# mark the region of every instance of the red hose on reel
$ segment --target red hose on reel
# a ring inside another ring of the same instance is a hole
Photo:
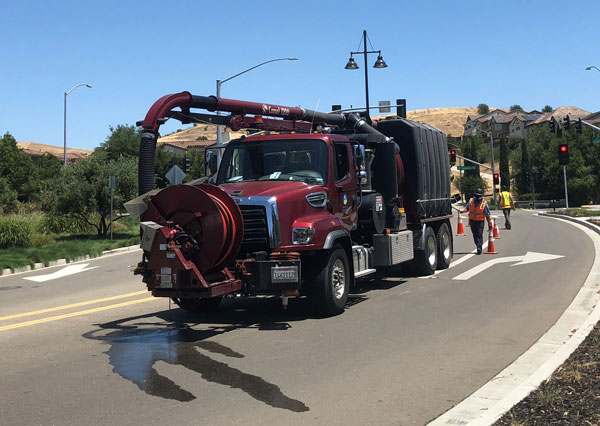
[[[170,221],[191,237],[190,244],[197,245],[192,252],[189,259],[195,264],[200,273],[204,273],[223,269],[234,260],[240,248],[243,236],[243,219],[239,208],[235,202],[226,192],[215,186],[206,184],[197,185],[178,185],[167,188],[161,191],[149,201],[149,207],[144,215],[144,219],[156,222],[162,225],[167,225]]]

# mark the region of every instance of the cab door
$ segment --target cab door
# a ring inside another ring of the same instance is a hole
[[[354,170],[354,163],[352,160],[352,151],[349,142],[335,142],[333,145],[333,151],[334,159],[333,163],[334,187],[335,195],[331,198],[335,198],[335,216],[338,217],[344,228],[349,231],[356,229],[358,200],[357,197],[357,187]]]

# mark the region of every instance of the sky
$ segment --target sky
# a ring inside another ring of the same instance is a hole
[[[358,107],[365,105],[365,75],[362,55],[355,55],[359,70],[352,71],[343,69],[352,51],[362,51],[361,33],[367,29],[369,50],[380,50],[389,68],[373,69],[377,54],[368,55],[369,104],[376,105],[381,100],[407,99],[407,109],[478,106],[481,102],[493,107],[509,107],[517,103],[527,110],[573,105],[592,112],[600,110],[600,71],[584,69],[590,65],[600,66],[598,44],[599,1],[507,0],[499,2],[461,0],[411,1],[237,1],[122,1],[105,0],[101,2],[4,0],[0,2],[0,135],[9,132],[18,140],[63,146],[64,93],[77,84],[90,83],[93,88],[79,87],[67,96],[67,147],[91,149],[100,145],[110,135],[110,128],[142,120],[153,103],[163,95],[185,91],[204,96],[216,94],[216,79],[223,80],[259,63],[277,58],[296,57],[299,61],[278,61],[267,64],[222,84],[221,97],[301,107],[326,112],[335,104]],[[163,134],[187,127],[172,119],[160,129]]]

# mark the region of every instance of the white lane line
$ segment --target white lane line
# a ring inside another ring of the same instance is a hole
[[[565,257],[561,255],[557,255],[533,252],[528,252],[524,255],[518,256],[510,256],[497,258],[489,260],[453,278],[455,280],[467,280],[493,266],[497,264],[516,262],[512,266],[522,265],[556,259]]]
[[[56,279],[75,274],[86,271],[88,271],[99,267],[95,266],[87,268],[89,263],[70,265],[62,269],[49,274],[38,275],[34,276],[27,277],[23,277],[24,279],[37,282],[43,282]]]

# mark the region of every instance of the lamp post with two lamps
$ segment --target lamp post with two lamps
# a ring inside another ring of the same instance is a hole
[[[216,97],[220,99],[221,87],[222,84],[239,76],[254,69],[264,65],[273,62],[286,60],[293,61],[299,60],[294,57],[286,57],[282,58],[273,59],[260,63],[223,80],[216,80]],[[220,125],[217,125],[217,140],[216,144],[217,152],[218,164],[220,163],[221,155],[221,150],[223,146],[222,139],[222,130]],[[220,115],[218,109],[215,114]]]
[[[63,167],[67,167],[67,97],[72,91],[81,86],[85,86],[89,88],[92,88],[91,84],[87,83],[81,83],[74,86],[70,89],[64,93],[64,144]]]
[[[357,54],[364,54],[365,82],[366,104],[366,117],[370,123],[369,106],[368,77],[367,55],[371,53],[377,53],[378,55],[377,59],[373,67],[376,68],[387,68],[387,64],[383,59],[380,50],[375,50],[367,51],[367,33],[364,29],[362,38],[363,44],[363,51],[354,52],[350,52],[350,57],[344,69],[353,70],[359,69],[352,55]]]

